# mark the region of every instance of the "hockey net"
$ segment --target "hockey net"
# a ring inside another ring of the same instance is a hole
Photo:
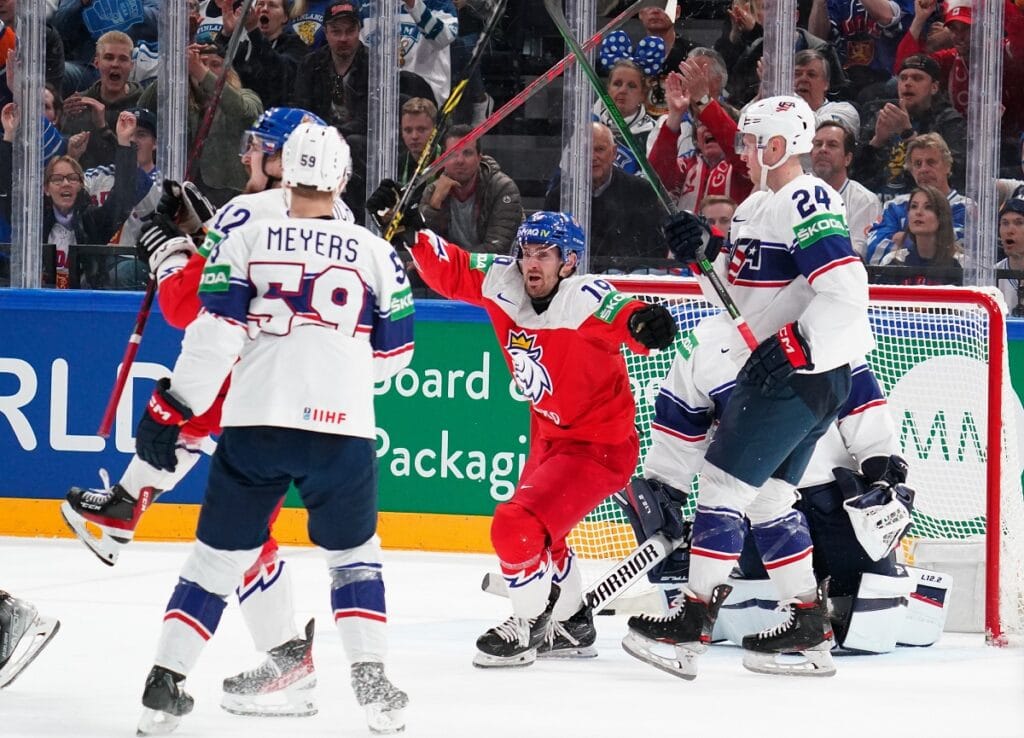
[[[911,468],[908,484],[916,490],[913,526],[903,545],[904,558],[910,559],[917,541],[974,542],[973,551],[984,550],[985,594],[985,629],[991,642],[1002,642],[1004,633],[1024,633],[1024,510],[1015,422],[1020,404],[1009,383],[1004,307],[997,295],[982,289],[943,287],[880,287],[871,287],[870,318],[877,346],[867,358],[886,395],[897,427],[902,451]],[[607,499],[576,528],[569,537],[589,576],[624,556],[637,545],[632,530],[615,503]],[[682,335],[719,309],[704,301],[694,280],[667,277],[653,278],[632,277],[612,280],[616,288],[644,300],[666,304],[675,315]],[[676,353],[671,349],[646,358],[624,350],[637,407],[636,425],[642,442],[638,474],[648,447],[655,397]],[[691,494],[686,513],[692,517],[695,494]],[[607,560],[588,567],[586,560]]]

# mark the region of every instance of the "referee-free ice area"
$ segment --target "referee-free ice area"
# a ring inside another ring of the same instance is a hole
[[[388,674],[410,697],[405,736],[446,738],[619,738],[623,736],[866,736],[875,735],[975,737],[1024,736],[1024,647],[986,648],[980,635],[947,634],[937,646],[886,655],[838,658],[835,678],[772,677],[746,672],[736,647],[715,645],[701,660],[698,680],[687,683],[632,659],[618,645],[626,629],[625,616],[599,617],[599,657],[581,661],[540,662],[523,669],[483,670],[471,666],[476,637],[509,614],[507,601],[479,591],[481,576],[496,565],[489,556],[385,551],[391,650]],[[0,588],[33,602],[41,612],[61,619],[61,631],[17,681],[0,693],[0,737],[109,738],[133,736],[141,710],[140,697],[158,637],[163,612],[189,545],[132,543],[114,568],[103,567],[78,541],[0,537]],[[348,670],[330,613],[327,572],[316,548],[289,548],[283,552],[293,575],[298,625],[316,617],[315,656],[319,715],[307,718],[243,718],[219,709],[221,679],[260,662],[234,603],[226,609],[221,624],[186,684],[197,704],[173,735],[260,738],[368,736],[368,732],[348,683]]]

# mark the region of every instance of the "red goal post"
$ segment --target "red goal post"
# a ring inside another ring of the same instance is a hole
[[[1005,633],[1024,633],[1024,511],[1016,431],[1019,402],[1009,383],[1005,307],[997,291],[980,288],[913,286],[872,286],[870,315],[877,346],[867,358],[889,399],[903,452],[911,467],[908,482],[917,492],[914,525],[902,549],[910,564],[919,542],[950,542],[954,552],[978,551],[984,566],[984,629],[989,643],[1005,644]],[[608,277],[617,290],[669,306],[680,325],[680,339],[703,318],[719,309],[705,301],[695,280],[687,277]],[[573,531],[570,540],[581,559],[620,559],[636,544],[630,528],[613,502],[605,501]],[[637,426],[641,439],[640,471],[650,440],[653,400],[676,352],[670,349],[648,358],[624,350],[637,406]],[[953,597],[971,598],[967,586],[958,589],[955,575]],[[687,507],[691,515],[695,494]]]

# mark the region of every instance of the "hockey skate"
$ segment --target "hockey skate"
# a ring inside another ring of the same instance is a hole
[[[137,728],[137,736],[160,735],[171,733],[178,725],[181,717],[191,712],[194,705],[194,699],[184,691],[184,676],[158,666],[153,666],[147,678],[141,702],[145,708]]]
[[[537,648],[537,659],[590,658],[598,656],[595,645],[596,635],[592,612],[588,608],[583,607],[565,621],[551,621],[551,625],[543,641]]]
[[[37,656],[59,630],[60,624],[58,620],[38,615],[36,608],[30,603],[17,599],[5,592],[0,591],[0,690],[12,683],[20,674]]]
[[[142,488],[138,501],[132,498],[120,484],[110,485],[106,469],[101,469],[100,473],[103,489],[72,487],[61,506],[61,513],[67,525],[84,544],[104,563],[110,566],[115,565],[121,549],[131,541],[140,517],[161,492],[150,487]]]
[[[251,716],[313,716],[318,711],[314,695],[316,680],[312,655],[314,619],[305,626],[305,638],[298,637],[270,650],[264,663],[258,667],[224,679],[221,707],[232,714]]]
[[[558,585],[552,584],[547,606],[543,612],[535,618],[520,618],[514,615],[502,623],[490,629],[476,640],[478,651],[473,660],[475,666],[482,668],[530,666],[536,660],[539,648],[544,642],[548,632],[552,608],[557,600],[560,591]]]
[[[744,651],[743,666],[752,671],[768,674],[815,676],[834,676],[836,669],[830,652],[834,645],[833,633],[827,607],[827,596],[828,578],[818,584],[815,601],[808,603],[803,603],[796,600],[787,600],[780,603],[779,608],[788,617],[780,624],[743,638],[742,645]]]
[[[628,620],[629,631],[622,641],[623,650],[636,658],[668,673],[686,680],[694,680],[697,675],[697,658],[707,650],[719,609],[733,587],[723,583],[715,588],[708,603],[686,594],[684,604],[669,616],[635,616]],[[652,650],[660,644],[671,646],[675,650],[674,658],[662,655]]]
[[[405,730],[404,708],[408,705],[408,695],[391,684],[384,672],[384,665],[377,662],[361,662],[351,665],[351,676],[352,686],[358,703],[365,709],[367,722],[370,732],[375,735],[394,734]]]

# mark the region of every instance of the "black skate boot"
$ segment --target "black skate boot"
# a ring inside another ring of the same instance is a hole
[[[830,651],[834,645],[832,628],[828,612],[827,598],[828,578],[818,583],[815,601],[808,603],[789,600],[780,603],[779,610],[786,614],[786,619],[780,624],[743,638],[744,667],[757,673],[816,676],[833,676],[836,670]],[[804,661],[778,661],[776,657],[782,654],[802,655]]]
[[[351,665],[351,682],[358,703],[365,709],[367,722],[370,732],[378,735],[398,733],[405,730],[404,708],[408,705],[408,695],[391,684],[384,672],[384,664],[376,662],[362,662]]]
[[[481,668],[529,666],[537,659],[537,651],[546,638],[550,623],[551,612],[560,592],[558,585],[552,584],[547,605],[544,611],[535,618],[525,619],[513,615],[501,624],[490,629],[477,639],[476,643],[478,651],[473,660],[474,665]]]
[[[61,508],[61,513],[67,525],[86,546],[104,563],[110,566],[115,565],[121,549],[131,541],[140,517],[161,492],[150,487],[143,488],[137,501],[119,484],[110,485],[106,471],[101,469],[100,473],[103,489],[71,487]],[[95,537],[86,525],[91,524],[99,529],[100,535]]]
[[[58,631],[60,624],[56,619],[39,616],[35,607],[30,603],[16,598],[0,590],[0,690],[12,683],[17,677],[36,657]]]
[[[255,716],[312,716],[318,712],[313,691],[317,684],[312,656],[314,621],[312,618],[305,628],[305,638],[298,637],[270,650],[264,663],[258,667],[224,679],[221,707],[232,714]]]
[[[588,608],[583,607],[568,619],[563,621],[552,621],[546,637],[537,650],[537,657],[542,659],[565,658],[589,658],[598,656],[595,645],[596,635],[592,611]]]
[[[184,691],[184,676],[161,667],[153,666],[147,678],[141,702],[145,708],[137,729],[137,736],[158,735],[170,733],[178,726],[181,717],[191,712],[194,705],[194,699]]]
[[[697,676],[696,663],[697,657],[705,652],[710,641],[718,611],[733,587],[723,583],[714,589],[708,603],[686,594],[684,604],[670,616],[652,616],[644,615],[632,617],[628,620],[629,631],[622,641],[623,649],[634,657],[668,673],[691,681]],[[675,659],[657,654],[652,649],[663,643],[675,648]]]

